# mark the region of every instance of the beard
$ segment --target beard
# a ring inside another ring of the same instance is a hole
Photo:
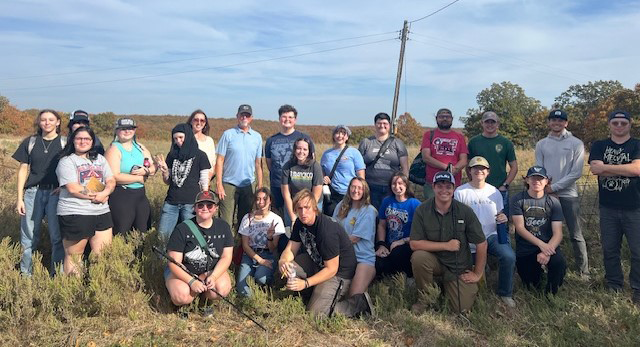
[[[439,122],[437,123],[438,129],[443,130],[449,130],[451,128],[452,124],[453,123],[443,122]]]

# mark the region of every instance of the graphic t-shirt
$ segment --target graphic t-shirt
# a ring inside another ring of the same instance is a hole
[[[238,233],[249,237],[249,246],[255,250],[259,248],[268,248],[267,241],[267,231],[273,222],[275,229],[275,235],[280,235],[285,233],[284,224],[282,218],[275,213],[269,211],[269,214],[260,220],[256,220],[254,216],[250,213],[245,215],[242,220],[239,227]]]
[[[430,148],[431,156],[435,159],[446,164],[450,163],[454,165],[458,162],[460,154],[469,154],[467,146],[463,135],[453,130],[447,133],[442,132],[438,129],[434,129],[433,141],[429,143],[430,135],[430,131],[427,131],[423,136],[421,151],[426,148]],[[426,164],[426,181],[429,185],[433,180],[433,178],[437,172],[442,170]],[[461,172],[458,172],[455,176],[456,186],[460,185],[462,176]]]
[[[198,275],[211,270],[215,267],[221,256],[225,248],[234,246],[233,237],[229,225],[223,220],[219,218],[214,218],[212,226],[208,228],[204,228],[197,224],[195,217],[191,219],[203,235],[208,247],[211,257],[208,258],[206,251],[200,245],[190,229],[184,222],[177,225],[171,235],[167,244],[167,251],[174,251],[183,253],[183,258],[182,262],[188,270]]]
[[[166,163],[169,171],[169,187],[165,201],[172,204],[193,204],[197,194],[201,189],[199,184],[200,176],[200,171],[211,168],[208,158],[203,151],[198,150],[196,156],[183,161],[176,158],[170,152],[166,159]]]
[[[351,208],[345,218],[341,219],[337,216],[344,200],[342,200],[335,208],[333,217],[344,229],[349,236],[355,236],[361,239],[353,245],[355,252],[357,262],[366,264],[375,265],[375,258],[374,241],[376,229],[376,218],[377,210],[371,205],[367,205],[357,209]]]
[[[471,138],[468,144],[469,160],[476,156],[483,156],[488,162],[491,167],[490,173],[486,180],[486,182],[497,188],[501,186],[505,181],[507,176],[506,163],[516,160],[515,150],[512,142],[500,134],[492,138],[485,137],[481,134]]]
[[[353,246],[345,231],[337,222],[333,221],[330,217],[319,213],[314,224],[309,226],[302,223],[300,219],[297,219],[293,226],[290,240],[302,243],[302,250],[307,253],[318,267],[323,268],[325,260],[329,260],[339,256],[339,266],[336,276],[346,279],[350,279],[354,276],[357,263]]]
[[[28,149],[30,137],[25,138],[21,143],[15,152],[12,157],[19,162],[29,164],[29,174],[24,187],[27,188],[37,185],[49,185],[58,186],[58,181],[55,171],[58,164],[58,156],[62,149],[60,135],[52,140],[44,140],[41,135],[36,135],[33,148],[30,155]]]
[[[356,172],[366,168],[361,154],[359,151],[353,148],[347,148],[340,160],[333,177],[331,180],[331,187],[340,194],[345,194],[352,178],[356,176]],[[321,160],[321,164],[324,175],[329,175],[342,149],[330,148],[324,152]]]
[[[619,209],[635,209],[640,208],[640,178],[637,176],[633,177],[621,176],[598,176],[599,192],[599,201],[600,205],[610,208]],[[618,144],[609,139],[596,141],[592,146],[589,158],[589,162],[596,160],[602,161],[606,164],[615,165],[629,164],[634,160],[640,159],[640,140],[631,138],[622,144]]]
[[[532,198],[526,190],[515,195],[511,200],[510,210],[513,215],[523,215],[525,227],[532,235],[545,242],[549,242],[553,234],[551,225],[553,221],[563,221],[563,212],[559,200],[552,196],[546,195],[539,199]],[[516,256],[520,257],[540,253],[539,247],[530,243],[524,239],[516,232]]]
[[[265,158],[271,159],[270,176],[270,180],[271,188],[280,187],[281,184],[282,170],[286,163],[292,158],[293,146],[296,140],[303,138],[309,140],[310,144],[309,152],[314,153],[314,145],[311,139],[308,135],[297,130],[294,131],[294,132],[288,135],[277,133],[268,138],[265,144]]]
[[[98,204],[94,203],[87,199],[82,199],[72,196],[69,192],[66,186],[69,183],[77,183],[84,187],[87,191],[95,193],[103,191],[106,185],[107,179],[113,175],[111,170],[105,158],[100,153],[94,161],[79,156],[75,154],[71,154],[60,159],[56,171],[61,189],[58,202],[57,211],[57,215],[100,215],[110,212],[108,202]]]
[[[469,182],[455,189],[454,198],[472,208],[482,226],[483,232],[486,238],[497,233],[497,228],[496,217],[497,213],[503,210],[503,199],[500,191],[490,184],[486,184],[482,189],[475,189]]]
[[[383,198],[378,214],[378,218],[381,220],[386,220],[386,241],[389,245],[395,241],[404,238],[409,237],[411,232],[411,225],[415,209],[420,205],[420,201],[415,198],[410,198],[402,202],[398,202],[394,195]]]
[[[377,156],[384,142],[378,140],[374,135],[361,141],[358,149],[362,155],[366,165],[366,171],[365,175],[367,183],[383,186],[387,186],[392,175],[396,172],[401,170],[400,162],[400,158],[409,156],[407,150],[403,142],[398,138],[391,139],[385,152],[372,167],[371,164]]]
[[[300,190],[307,189],[311,191],[314,186],[321,186],[323,183],[323,175],[321,166],[317,161],[311,160],[308,165],[300,165],[291,161],[284,165],[282,172],[283,174],[281,184],[284,185],[288,185],[291,197],[294,197]]]

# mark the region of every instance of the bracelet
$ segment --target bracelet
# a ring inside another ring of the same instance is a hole
[[[308,279],[304,279],[305,285],[305,289],[308,288],[309,288],[309,284]]]
[[[388,248],[387,243],[384,241],[377,241],[375,244],[374,250],[376,251],[382,246],[386,246],[384,247]]]
[[[191,287],[192,283],[196,281],[196,278],[192,278],[188,283],[188,286]]]

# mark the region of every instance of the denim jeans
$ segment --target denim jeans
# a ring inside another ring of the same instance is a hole
[[[509,199],[509,194],[508,190],[504,190],[506,191],[500,191],[501,194],[503,199],[503,213],[508,217],[510,217],[509,204],[510,206]]]
[[[371,204],[378,210],[380,206],[382,201],[390,192],[389,188],[387,185],[383,185],[369,184],[370,192],[370,196]]]
[[[249,276],[253,277],[255,282],[260,285],[266,285],[272,283],[274,271],[277,266],[277,262],[275,262],[273,254],[269,251],[262,251],[257,254],[262,258],[273,261],[271,269],[265,266],[259,265],[254,259],[250,258],[247,254],[243,254],[241,262],[238,268],[238,271],[236,287],[239,295],[248,297],[252,294],[249,286],[247,283],[247,279]]]
[[[41,223],[45,216],[47,216],[48,228],[51,244],[51,265],[50,274],[55,274],[56,268],[64,259],[64,252],[57,214],[58,194],[52,194],[52,190],[48,189],[40,189],[34,186],[25,190],[24,195],[24,200],[26,215],[21,218],[20,238],[23,252],[20,264],[20,269],[22,273],[31,275],[33,266],[32,261],[32,252],[37,249],[40,238]]]
[[[612,289],[622,289],[624,281],[623,271],[621,265],[621,256],[622,236],[626,236],[628,245],[631,253],[630,258],[631,268],[629,278],[631,287],[635,290],[640,289],[640,209],[626,210],[605,207],[600,205],[600,225],[601,241],[603,253],[603,260],[605,271],[605,279],[608,286]]]
[[[573,253],[575,260],[576,271],[580,274],[589,274],[588,259],[586,243],[582,233],[579,215],[580,201],[578,197],[559,197],[559,201],[560,201],[573,249]]]
[[[162,209],[160,220],[158,224],[158,230],[161,240],[165,243],[169,240],[170,236],[178,222],[179,218],[183,221],[193,218],[194,216],[193,204],[176,204],[176,205],[165,202]]]
[[[493,234],[487,239],[488,247],[488,253],[498,258],[499,268],[498,284],[497,295],[504,297],[512,297],[513,291],[513,279],[516,260],[515,254],[510,244],[510,239],[508,243],[502,244],[498,243],[498,238],[496,234]]]

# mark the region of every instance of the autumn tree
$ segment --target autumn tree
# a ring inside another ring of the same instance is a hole
[[[405,145],[411,145],[420,144],[421,142],[424,131],[422,125],[413,118],[410,113],[406,112],[398,117],[396,123],[396,132],[395,136],[402,140]]]
[[[464,124],[464,132],[469,138],[481,133],[482,129],[480,125],[481,115],[486,111],[494,111],[500,118],[500,132],[517,146],[524,147],[528,147],[533,145],[537,139],[532,138],[529,123],[533,116],[538,114],[543,111],[540,101],[526,95],[524,90],[519,85],[506,81],[499,83],[494,83],[488,88],[481,91],[476,97],[478,108],[472,108],[467,111],[467,117],[460,118]]]
[[[112,136],[116,121],[118,117],[112,112],[105,112],[94,115],[91,119],[91,127],[97,132],[104,136],[105,135]]]

